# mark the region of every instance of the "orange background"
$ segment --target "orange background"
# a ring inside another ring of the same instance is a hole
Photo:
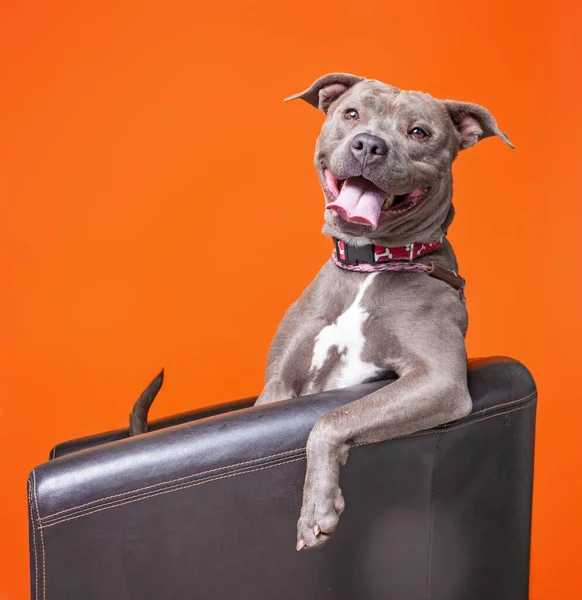
[[[522,360],[534,373],[540,389],[531,596],[534,600],[574,598],[580,596],[581,549],[580,484],[582,399],[579,390],[580,297],[578,293],[581,208],[578,189],[582,132],[579,71],[582,57],[580,2],[572,0],[533,3],[525,0],[369,2],[149,2],[4,0],[0,6],[0,121],[1,240],[0,355],[1,531],[0,599],[24,599],[29,594],[25,478],[56,442],[125,425],[131,403],[162,366],[166,367],[166,385],[153,411],[156,417],[259,392],[268,345],[282,314],[329,256],[331,243],[321,235],[323,203],[310,160],[322,115],[301,102],[284,105],[281,100],[330,70],[348,71],[443,97],[479,102],[490,109],[518,147],[513,152],[498,140],[488,140],[461,155],[455,168],[457,219],[450,234],[469,284],[469,355],[509,354]]]

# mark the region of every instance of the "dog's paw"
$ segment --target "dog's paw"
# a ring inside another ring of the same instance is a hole
[[[336,488],[335,492],[327,494],[306,494],[297,527],[297,550],[320,547],[329,539],[336,528],[341,514],[345,507],[345,502],[340,489]]]

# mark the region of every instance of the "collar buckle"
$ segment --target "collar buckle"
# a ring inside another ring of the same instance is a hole
[[[334,238],[336,249],[336,256],[339,261],[340,262],[347,265],[372,264],[376,262],[374,254],[374,246],[370,245],[360,246],[348,245],[342,240]]]

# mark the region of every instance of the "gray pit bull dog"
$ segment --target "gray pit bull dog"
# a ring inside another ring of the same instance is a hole
[[[326,201],[324,234],[335,240],[336,257],[326,263],[299,299],[289,309],[279,327],[269,353],[265,385],[257,406],[379,379],[391,372],[399,377],[394,383],[324,416],[315,425],[307,442],[307,467],[302,507],[297,529],[297,550],[324,545],[336,527],[345,504],[339,485],[339,468],[345,463],[351,446],[396,438],[459,419],[470,413],[472,405],[467,386],[465,340],[467,313],[458,281],[456,256],[445,236],[454,216],[452,201],[452,163],[459,152],[494,134],[513,147],[487,110],[475,104],[438,100],[421,92],[403,91],[382,82],[336,72],[318,79],[311,87],[287,100],[299,98],[325,112],[326,119],[316,145],[315,164]]]
[[[323,76],[305,91],[288,99],[300,98],[327,114],[316,146],[315,163],[326,202],[324,233],[335,240],[335,253],[297,301],[289,309],[279,327],[269,353],[266,384],[256,404],[261,405],[384,378],[389,373],[396,373],[398,380],[365,397],[323,416],[315,425],[307,442],[307,468],[302,507],[297,529],[297,550],[324,545],[336,528],[345,504],[339,485],[339,467],[346,463],[350,446],[396,438],[459,419],[471,412],[472,404],[467,388],[465,338],[467,322],[462,279],[458,275],[455,255],[445,236],[454,216],[452,201],[452,163],[459,152],[494,134],[513,147],[487,110],[476,104],[437,100],[421,92],[403,91],[383,83],[348,74],[336,73]],[[130,436],[147,432],[147,413],[163,382],[163,370],[137,400],[130,418]]]

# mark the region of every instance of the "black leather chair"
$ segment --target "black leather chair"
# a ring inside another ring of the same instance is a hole
[[[461,421],[396,440],[354,448],[340,478],[347,506],[333,539],[323,549],[295,552],[295,535],[305,469],[305,442],[314,423],[323,414],[391,382],[377,382],[252,409],[252,398],[155,422],[147,434],[127,439],[127,429],[61,444],[51,452],[51,460],[32,471],[29,480],[31,587],[34,600],[176,600],[196,598],[202,600],[296,600],[328,598],[334,600],[526,600],[528,596],[529,559],[536,389],[528,370],[511,359],[490,359],[470,362],[469,382],[474,404],[474,413]]]

